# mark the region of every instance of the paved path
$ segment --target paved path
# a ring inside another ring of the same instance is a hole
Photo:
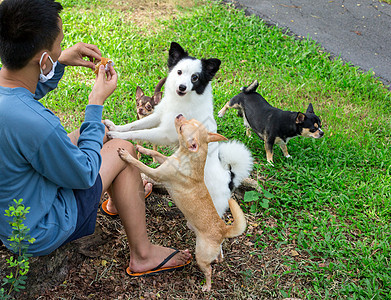
[[[273,24],[283,28],[287,28],[297,36],[306,37],[308,36],[315,40],[327,51],[335,56],[340,56],[344,61],[348,61],[366,71],[372,70],[377,76],[390,87],[391,83],[391,5],[374,0],[233,0],[227,2],[233,2],[247,9],[248,13],[257,15],[269,24]]]

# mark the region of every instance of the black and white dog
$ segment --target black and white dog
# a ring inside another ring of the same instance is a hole
[[[173,121],[177,115],[181,114],[187,119],[195,119],[203,123],[210,132],[217,132],[217,125],[213,115],[213,96],[210,82],[219,69],[221,61],[215,58],[205,59],[199,59],[192,57],[178,44],[173,41],[169,50],[168,67],[169,71],[165,85],[165,90],[163,98],[151,115],[123,126],[118,126],[108,120],[104,121],[109,130],[108,138],[119,138],[128,140],[145,141],[155,144],[162,145],[178,144],[178,135]],[[232,141],[225,143],[210,143],[208,149],[208,156],[205,168],[205,183],[216,207],[218,214],[222,216],[228,207],[228,201],[231,195],[232,189],[239,186],[242,180],[249,176],[252,166],[252,159],[250,151],[241,143]]]

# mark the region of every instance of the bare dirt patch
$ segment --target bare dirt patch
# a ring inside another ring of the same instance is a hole
[[[178,12],[178,6],[183,7],[190,8],[196,6],[196,0],[182,1],[184,0],[157,0],[153,1],[145,0],[125,0],[121,1],[113,0],[109,7],[125,12],[128,18],[128,21],[132,22],[144,27],[148,26],[156,20],[156,19],[163,20],[169,19],[175,16]]]

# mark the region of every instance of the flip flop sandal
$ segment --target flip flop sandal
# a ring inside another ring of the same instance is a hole
[[[143,272],[132,272],[129,267],[127,267],[126,272],[127,275],[131,277],[144,277],[149,276],[156,275],[163,272],[177,271],[181,270],[187,265],[191,262],[191,258],[184,264],[176,266],[170,267],[161,267],[164,265],[174,256],[178,253],[180,252],[180,250],[173,248],[172,249],[176,250],[168,256],[155,268],[151,270]]]
[[[108,198],[107,200],[106,200],[101,204],[100,209],[102,213],[103,214],[107,216],[114,217],[118,216],[118,213],[111,213],[107,208],[107,204],[109,200]]]
[[[106,200],[101,204],[100,209],[100,210],[102,213],[103,214],[110,217],[114,217],[118,216],[118,213],[114,213],[110,212],[107,208],[107,204],[109,200],[108,198],[107,200]],[[151,195],[152,191],[152,189],[147,193],[149,194],[145,195],[145,199],[149,197]]]

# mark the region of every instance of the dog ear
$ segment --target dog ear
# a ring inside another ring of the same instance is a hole
[[[142,89],[138,86],[137,85],[136,92],[136,100],[137,100],[141,99],[144,95],[144,93]]]
[[[153,96],[153,100],[155,105],[159,104],[162,98],[162,94],[163,94],[162,92],[158,92]]]
[[[178,43],[174,42],[172,42],[169,50],[168,67],[170,71],[172,67],[173,67],[183,58],[188,56],[188,54]]]
[[[298,111],[296,118],[296,124],[300,124],[303,123],[306,117],[303,113],[299,112]]]
[[[310,103],[306,111],[306,113],[314,114],[314,112],[313,108],[312,103]]]
[[[214,133],[208,132],[208,137],[207,141],[208,143],[213,142],[224,141],[228,140],[227,138],[217,133]]]
[[[210,58],[212,59],[201,59],[202,66],[205,71],[205,73],[207,74],[207,78],[209,82],[215,75],[219,69],[221,62],[220,60],[215,58]]]

